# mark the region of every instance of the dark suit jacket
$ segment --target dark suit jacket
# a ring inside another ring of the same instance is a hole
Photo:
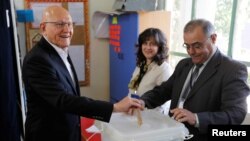
[[[80,97],[80,92],[76,75],[75,76],[77,86],[75,87],[68,71],[64,63],[54,48],[43,38],[42,38],[30,52],[26,56],[23,63],[23,79],[27,96],[27,107],[28,109],[25,127],[26,132],[25,137],[25,141],[80,141],[80,116],[89,117],[108,122],[109,121],[113,110],[113,106],[111,103],[93,100],[85,97]],[[73,71],[75,75],[74,68]]]
[[[197,80],[189,94],[184,104],[184,108],[192,112],[197,114],[199,121],[199,128],[196,128],[185,123],[191,134],[194,134],[196,140],[201,140],[202,137],[206,138],[207,128],[209,124],[241,124],[247,112],[246,98],[249,94],[249,88],[246,82],[247,80],[247,71],[246,66],[221,54],[218,48],[214,55],[205,67],[202,72],[199,76]],[[145,101],[146,107],[150,108],[154,108],[162,104],[167,100],[171,100],[170,109],[176,108],[178,103],[179,98],[185,81],[188,74],[193,65],[191,58],[187,58],[182,60],[178,63],[172,76],[168,80],[152,90],[145,93],[141,98]]]

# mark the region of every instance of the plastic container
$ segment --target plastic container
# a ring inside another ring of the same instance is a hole
[[[185,139],[188,135],[189,133],[188,129],[184,126],[184,124],[178,122],[169,117],[158,112],[153,110],[145,110],[141,112],[142,116],[143,123],[140,127],[138,124],[136,114],[135,116],[127,115],[124,113],[115,113],[113,114],[109,123],[102,123],[102,136],[107,136],[101,138],[108,138],[109,141],[181,141]]]

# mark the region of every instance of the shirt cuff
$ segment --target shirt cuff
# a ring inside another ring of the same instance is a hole
[[[197,128],[199,128],[199,120],[197,114],[195,112],[195,119],[196,121],[194,126]]]

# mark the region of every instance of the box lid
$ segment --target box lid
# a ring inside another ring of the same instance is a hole
[[[141,112],[142,116],[143,124],[139,127],[137,123],[137,119],[136,115],[131,116],[124,113],[115,113],[113,114],[109,123],[104,123],[104,128],[103,130],[112,140],[117,141],[153,141],[151,140],[157,141],[161,141],[176,140],[176,139],[180,140],[184,140],[186,136],[188,136],[189,133],[187,128],[185,127],[183,123],[180,123],[174,120],[168,116],[162,114],[157,111],[153,110],[145,110]]]

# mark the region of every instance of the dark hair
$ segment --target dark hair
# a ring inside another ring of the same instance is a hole
[[[213,35],[215,31],[214,27],[211,22],[208,21],[204,19],[195,19],[190,21],[185,25],[184,29],[184,33],[191,32],[197,27],[200,26],[198,27],[202,27],[204,34],[208,37],[212,35],[212,33]]]
[[[164,34],[160,29],[156,28],[147,28],[140,34],[138,40],[138,44],[136,45],[137,49],[137,53],[136,64],[138,66],[143,65],[141,64],[146,63],[146,57],[143,55],[142,50],[142,44],[149,40],[153,38],[154,39],[157,46],[159,47],[158,50],[157,54],[154,56],[153,61],[157,63],[159,65],[161,65],[166,58],[167,60],[168,55],[167,52],[168,54],[167,40]]]

